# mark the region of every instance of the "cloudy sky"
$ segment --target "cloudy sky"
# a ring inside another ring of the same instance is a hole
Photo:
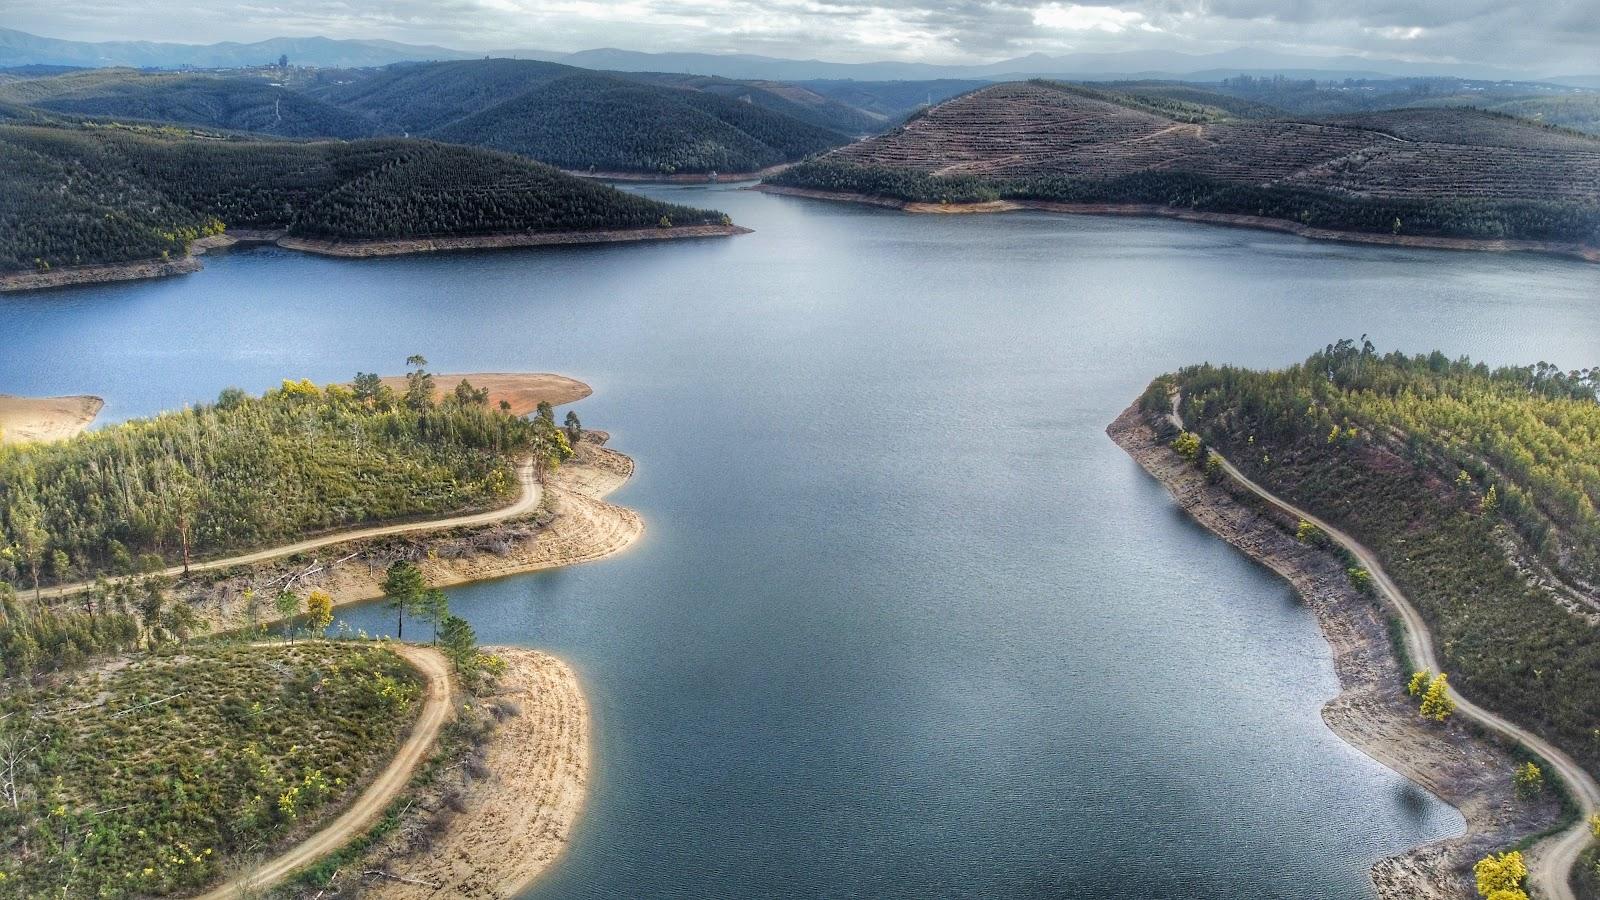
[[[892,59],[946,63],[986,62],[1027,54],[1159,49],[1204,53],[1242,46],[1307,55],[1348,54],[1419,61],[1472,62],[1523,70],[1592,71],[1600,68],[1600,0],[1141,0],[1102,4],[1064,0],[516,0],[250,0],[246,2],[174,0],[0,0],[0,25],[57,37],[92,40],[137,39],[205,43],[222,40],[247,41],[282,35],[380,38],[477,50],[527,48],[567,51],[606,46],[652,51],[744,52],[839,61]]]

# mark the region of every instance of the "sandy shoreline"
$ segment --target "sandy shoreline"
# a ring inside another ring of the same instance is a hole
[[[1295,523],[1277,522],[1206,479],[1162,442],[1135,404],[1107,429],[1113,440],[1168,489],[1179,506],[1203,526],[1290,582],[1316,616],[1330,648],[1342,692],[1322,708],[1323,721],[1342,739],[1460,810],[1467,821],[1466,833],[1377,861],[1370,874],[1382,900],[1444,900],[1475,895],[1469,871],[1472,863],[1556,822],[1560,805],[1549,795],[1532,804],[1514,796],[1509,777],[1515,761],[1498,745],[1476,737],[1457,721],[1441,727],[1424,722],[1401,689],[1401,673],[1383,620],[1374,602],[1353,590],[1338,559],[1295,541],[1288,531]]]
[[[167,260],[141,260],[132,262],[56,268],[46,272],[19,272],[0,274],[0,293],[36,290],[87,284],[149,279],[195,272],[203,268],[198,256],[208,251],[236,246],[271,245],[319,255],[347,258],[383,257],[445,251],[562,246],[723,237],[750,233],[750,229],[735,225],[702,225],[547,233],[526,232],[469,236],[359,241],[335,241],[286,236],[282,231],[232,231],[192,242],[187,255]]]
[[[485,647],[506,661],[508,669],[491,695],[469,701],[506,714],[481,746],[465,752],[462,766],[422,792],[412,814],[356,867],[363,872],[382,871],[387,875],[365,875],[362,896],[390,900],[429,898],[512,898],[528,886],[564,852],[584,804],[591,765],[591,729],[588,709],[577,674],[561,659],[533,650],[510,647]],[[470,764],[482,778],[473,777],[466,769]]]
[[[1288,220],[1249,215],[1198,211],[1153,204],[1106,204],[1070,203],[1036,200],[1013,200],[944,204],[906,201],[869,195],[762,184],[751,188],[765,193],[880,206],[920,214],[964,214],[997,213],[1024,209],[1078,215],[1099,215],[1166,218],[1184,221],[1286,233],[1309,239],[1355,244],[1482,252],[1524,252],[1558,256],[1600,264],[1600,247],[1576,243],[1511,239],[1485,239],[1416,235],[1397,235],[1316,228]]]
[[[644,532],[644,520],[633,510],[606,502],[603,498],[626,483],[635,468],[630,457],[605,447],[605,432],[586,431],[572,458],[546,479],[539,509],[527,517],[483,526],[334,543],[311,552],[252,565],[196,573],[175,583],[170,594],[186,603],[215,631],[237,630],[274,619],[269,598],[286,587],[303,596],[316,589],[329,593],[336,608],[383,597],[382,583],[389,565],[400,558],[414,561],[432,587],[445,587],[593,561],[628,549]],[[426,625],[408,622],[407,637]],[[253,591],[256,607],[253,613],[247,591]]]
[[[65,439],[79,434],[93,422],[104,405],[103,399],[91,395],[33,398],[0,394],[0,443],[11,444]]]
[[[540,401],[545,401],[557,407],[579,401],[593,394],[590,386],[578,380],[552,373],[434,373],[435,399],[440,399],[454,391],[457,385],[464,380],[470,382],[474,388],[488,390],[487,404],[492,408],[498,408],[501,401],[508,402],[511,415],[525,416],[535,412]],[[397,392],[403,393],[407,385],[407,376],[384,376],[380,381]]]

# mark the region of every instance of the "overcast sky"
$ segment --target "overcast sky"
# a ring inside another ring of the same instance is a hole
[[[987,62],[1030,53],[1167,49],[1203,54],[1244,45],[1281,52],[1479,63],[1533,71],[1600,70],[1600,0],[1156,0],[1101,5],[1053,0],[475,0],[254,0],[250,2],[171,0],[0,0],[0,25],[56,37],[86,40],[139,39],[201,43],[310,35],[432,43],[471,50],[530,48],[566,51],[608,46],[650,51],[744,52],[848,62],[887,59],[946,63]]]

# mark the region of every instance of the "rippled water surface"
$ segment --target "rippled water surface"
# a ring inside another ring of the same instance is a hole
[[[715,188],[659,188],[647,193],[725,210],[757,233],[730,240],[339,262],[267,249],[218,256],[184,279],[0,298],[0,392],[103,394],[111,420],[211,397],[228,384],[259,391],[288,376],[335,381],[359,370],[396,371],[416,351],[441,371],[546,370],[574,374],[597,389],[578,411],[639,462],[638,476],[613,499],[641,510],[649,525],[641,545],[611,561],[451,590],[452,603],[487,640],[551,648],[578,667],[596,718],[596,775],[573,845],[533,897],[929,896],[1366,898],[1366,867],[1380,856],[1460,829],[1460,816],[1333,737],[1317,713],[1337,687],[1313,618],[1280,582],[1195,526],[1102,433],[1152,376],[1196,360],[1281,366],[1336,338],[1370,333],[1381,346],[1576,366],[1600,363],[1600,267],[1547,259],[1344,247],[1267,234],[1166,222],[1049,216],[921,217]],[[344,617],[375,632],[389,621],[370,606]]]

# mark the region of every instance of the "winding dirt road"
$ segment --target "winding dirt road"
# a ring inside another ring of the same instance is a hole
[[[437,519],[361,528],[329,533],[295,542],[224,558],[192,563],[187,570],[192,573],[252,564],[356,540],[410,533],[445,530],[488,524],[532,513],[538,508],[543,497],[543,489],[530,458],[519,464],[517,471],[522,493],[512,504],[498,509]],[[92,587],[93,582],[77,582],[42,590],[42,596],[58,598],[73,595]],[[161,570],[158,574],[175,578],[184,574],[184,566],[178,565]]]
[[[1472,720],[1503,737],[1519,743],[1542,757],[1566,783],[1579,812],[1578,821],[1571,827],[1538,843],[1530,853],[1528,883],[1538,896],[1550,900],[1577,900],[1568,882],[1571,871],[1591,839],[1587,818],[1600,809],[1600,786],[1586,770],[1558,748],[1537,735],[1471,702],[1451,687],[1450,693],[1456,704],[1456,714]],[[1341,529],[1305,510],[1281,499],[1245,475],[1220,453],[1215,453],[1225,472],[1240,484],[1275,508],[1312,524],[1351,553],[1371,574],[1374,586],[1404,622],[1407,651],[1416,667],[1435,672],[1442,671],[1428,626],[1422,616],[1387,573],[1374,553]],[[1181,430],[1187,430],[1178,412],[1180,397],[1175,394],[1169,420]]]
[[[226,900],[257,895],[296,871],[337,850],[370,827],[408,784],[417,767],[428,755],[449,715],[453,683],[449,666],[441,653],[433,648],[397,644],[391,646],[425,677],[424,705],[410,735],[386,768],[345,812],[314,835],[280,855],[200,896],[196,900]]]

